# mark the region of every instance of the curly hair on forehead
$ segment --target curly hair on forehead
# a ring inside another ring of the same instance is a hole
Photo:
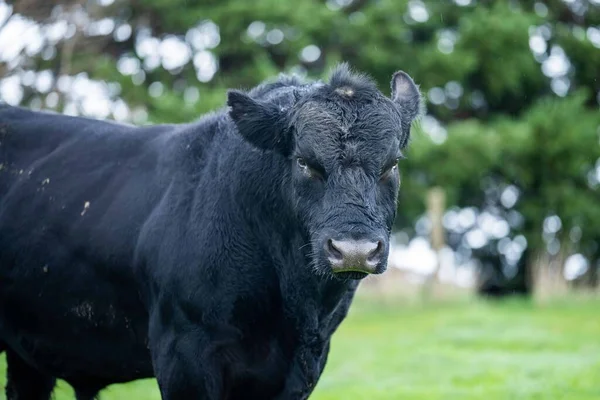
[[[344,94],[352,94],[363,91],[370,92],[374,91],[377,92],[377,84],[372,78],[365,74],[353,72],[347,63],[342,63],[335,68],[332,72],[329,80],[329,84],[337,93]]]

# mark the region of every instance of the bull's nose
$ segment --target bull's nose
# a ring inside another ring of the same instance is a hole
[[[326,241],[325,250],[326,254],[334,272],[353,272],[374,273],[382,258],[384,250],[384,245],[382,241],[354,240],[338,240],[330,239]]]

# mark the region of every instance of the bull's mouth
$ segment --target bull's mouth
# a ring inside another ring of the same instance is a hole
[[[344,271],[340,271],[333,274],[336,277],[340,279],[347,280],[360,280],[368,276],[370,274],[362,271],[352,270],[346,270]]]

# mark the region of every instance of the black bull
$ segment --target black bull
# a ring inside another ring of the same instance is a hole
[[[9,399],[48,399],[56,376],[73,385],[79,399],[91,399],[107,385],[156,375],[163,399],[305,399],[311,393],[326,363],[331,336],[345,316],[361,277],[385,271],[390,231],[395,215],[399,176],[396,164],[408,140],[411,123],[419,112],[420,96],[412,80],[402,71],[393,75],[391,99],[381,94],[371,80],[340,65],[327,82],[304,82],[285,76],[247,92],[229,91],[228,108],[189,124],[142,127],[0,106],[0,349],[6,349],[8,364],[7,394]]]

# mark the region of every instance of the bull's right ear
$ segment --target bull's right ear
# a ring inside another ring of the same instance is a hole
[[[243,92],[235,90],[229,90],[227,104],[230,108],[229,113],[237,128],[242,137],[251,144],[260,149],[274,151],[282,154],[287,157],[290,154],[292,145],[287,113],[274,104],[255,100]]]
[[[417,86],[409,75],[402,71],[397,71],[393,76],[391,81],[392,101],[397,105],[402,117],[401,121],[403,133],[401,143],[401,148],[406,146],[410,136],[411,124],[417,117],[423,113],[423,102],[422,97]]]
[[[393,76],[391,81],[392,99],[399,107],[401,112],[407,121],[411,123],[423,110],[422,98],[418,88],[411,77],[406,73],[402,71],[397,71]]]

